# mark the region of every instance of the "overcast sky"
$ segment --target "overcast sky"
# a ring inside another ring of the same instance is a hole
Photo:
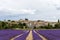
[[[59,19],[60,19],[60,0],[0,0],[0,20],[9,19],[14,19],[14,20],[27,18],[31,20],[40,20],[38,19],[43,20],[51,21],[55,21]]]

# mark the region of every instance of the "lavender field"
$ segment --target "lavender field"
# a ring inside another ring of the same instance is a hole
[[[0,40],[60,40],[60,30],[15,30],[8,29],[4,30],[0,30]]]
[[[39,30],[35,31],[38,32],[38,33],[46,38],[48,39],[46,40],[60,40],[60,30]]]
[[[20,30],[12,30],[8,29],[10,30],[0,30],[0,40],[9,40],[14,37],[18,35],[22,34],[26,33],[24,34],[29,33],[25,30],[26,31]],[[23,37],[22,36],[22,38],[23,38]]]

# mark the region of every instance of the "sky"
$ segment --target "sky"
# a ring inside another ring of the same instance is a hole
[[[60,0],[0,0],[0,20],[9,20],[7,19],[16,20],[23,19],[27,18],[31,20],[40,20],[53,21],[58,21],[56,20],[60,19]]]

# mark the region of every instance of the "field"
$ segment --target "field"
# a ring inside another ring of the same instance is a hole
[[[8,29],[4,30],[0,30],[0,40],[60,40],[60,30],[17,30]]]

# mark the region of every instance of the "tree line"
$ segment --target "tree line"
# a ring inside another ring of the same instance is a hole
[[[29,29],[29,28],[26,23],[17,22],[19,23],[15,24],[14,25],[15,21],[14,21],[8,20],[7,22],[5,21],[0,21],[0,29],[17,29],[15,28],[24,29]],[[60,24],[59,19],[58,22],[53,26],[49,24],[51,23],[48,23],[48,25],[36,27],[37,26],[33,26],[33,29],[60,29]],[[27,20],[29,19],[24,19]]]
[[[8,22],[5,22],[5,21],[0,21],[0,29],[14,29],[14,28],[20,28],[20,29],[24,29],[29,27],[27,27],[27,24],[26,23],[22,23],[20,22],[18,24],[14,24],[15,23],[15,21],[10,21],[9,19]],[[11,22],[10,24],[9,22]],[[13,23],[14,22],[14,23]],[[13,23],[13,24],[12,23]]]
[[[49,24],[51,23],[48,23],[48,25],[36,27],[35,25],[34,28],[35,29],[60,29],[60,22],[58,18],[58,22],[53,26]]]

